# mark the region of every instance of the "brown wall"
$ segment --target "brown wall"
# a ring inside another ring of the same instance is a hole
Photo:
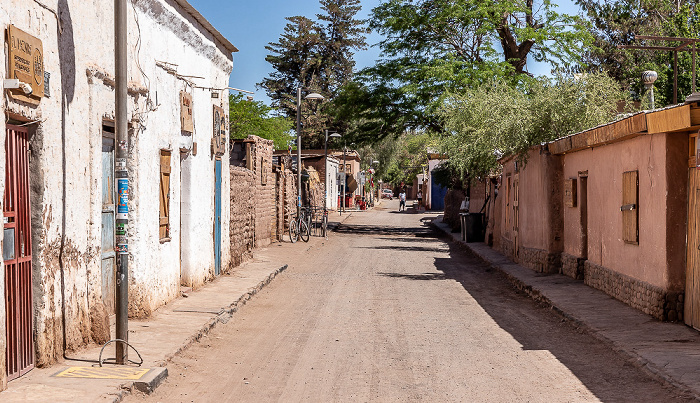
[[[564,158],[564,178],[579,178],[579,171],[588,171],[588,241],[587,256],[589,263],[667,290],[682,290],[685,282],[685,230],[687,190],[687,152],[688,142],[686,134],[656,134],[639,137],[623,142],[567,154]],[[620,208],[622,201],[622,172],[638,170],[639,186],[639,245],[623,242],[622,214]],[[581,246],[580,199],[577,207],[564,207],[564,252],[568,255],[579,257],[584,256]]]
[[[529,151],[526,165],[513,159],[504,161],[499,203],[503,203],[501,221],[501,249],[503,253],[526,266],[541,272],[558,272],[560,263],[559,259],[563,246],[563,238],[561,169],[562,157],[552,155],[538,147]],[[519,206],[518,213],[518,251],[515,250],[514,212],[515,188],[516,179],[518,183]],[[516,173],[516,163],[519,168]]]
[[[249,191],[254,185],[255,176],[253,172],[244,168],[231,166],[230,169],[231,200],[230,207],[231,211],[230,216],[231,268],[239,265],[251,257],[254,244],[254,214],[255,210],[253,192]]]

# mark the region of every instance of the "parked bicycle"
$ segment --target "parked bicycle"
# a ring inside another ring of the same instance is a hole
[[[310,213],[305,209],[307,208],[302,208],[299,215],[294,214],[290,222],[289,227],[289,233],[290,239],[292,243],[296,243],[300,237],[304,242],[308,242],[310,237]]]

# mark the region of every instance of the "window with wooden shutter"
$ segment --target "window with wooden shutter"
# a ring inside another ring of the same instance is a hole
[[[634,244],[639,244],[638,229],[638,213],[639,209],[638,202],[638,171],[629,171],[623,173],[623,179],[622,184],[623,188],[622,197],[622,207],[621,205],[623,228],[623,239],[625,243]]]
[[[171,159],[171,152],[167,150],[161,150],[160,155],[160,206],[159,236],[161,241],[166,241],[170,240],[169,212],[170,190],[170,177],[171,169],[170,165]]]

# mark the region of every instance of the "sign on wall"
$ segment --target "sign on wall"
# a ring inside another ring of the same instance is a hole
[[[194,129],[193,123],[192,108],[193,101],[192,99],[192,95],[186,92],[182,91],[180,93],[180,104],[181,108],[180,110],[181,130],[186,132],[193,133]]]
[[[41,40],[9,24],[7,36],[9,41],[8,64],[9,69],[8,78],[18,79],[22,82],[30,85],[32,90],[31,94],[26,94],[21,88],[9,90],[10,95],[13,99],[25,102],[34,105],[38,105],[44,94],[44,72],[43,49]]]
[[[225,154],[226,150],[227,137],[226,122],[226,117],[223,108],[214,105],[213,110],[213,128],[212,149],[212,153],[217,156],[221,156]]]

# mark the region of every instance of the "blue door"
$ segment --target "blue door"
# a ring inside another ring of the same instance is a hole
[[[221,196],[222,174],[222,161],[218,158],[215,162],[215,206],[214,229],[214,242],[215,274],[219,276],[221,269]]]
[[[444,200],[447,190],[448,189],[437,184],[435,180],[434,176],[431,172],[431,210],[444,210]]]

